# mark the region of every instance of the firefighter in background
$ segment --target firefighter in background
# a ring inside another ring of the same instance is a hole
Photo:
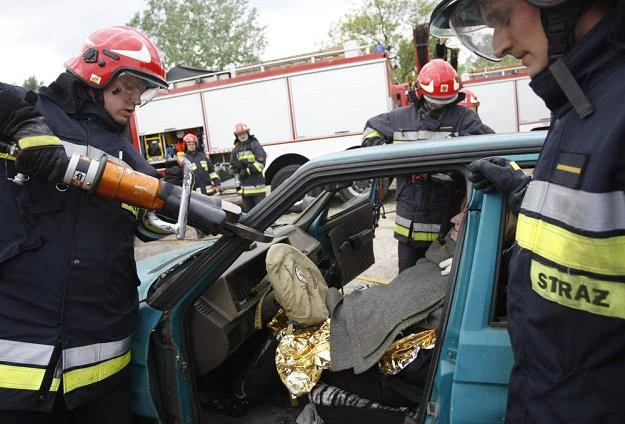
[[[266,160],[266,153],[257,138],[251,134],[247,125],[243,123],[235,124],[233,132],[235,136],[234,145],[230,158],[231,172],[238,177],[241,186],[242,208],[243,212],[248,212],[266,196],[266,189],[263,171]]]
[[[137,151],[124,134],[128,121],[135,107],[149,100],[159,88],[166,88],[165,73],[157,47],[142,33],[129,27],[117,26],[98,30],[87,38],[79,54],[65,62],[67,71],[37,93],[0,83],[0,138],[4,141],[16,141],[22,151],[17,158],[7,154],[0,155],[0,205],[2,224],[0,228],[0,422],[4,424],[56,422],[114,423],[129,424],[132,418],[130,407],[130,343],[137,315],[139,282],[134,261],[135,228],[142,224],[135,208],[59,184],[68,166],[68,154],[77,153],[100,159],[106,154],[109,161],[155,177],[158,173]],[[20,186],[9,181],[18,172],[29,174],[30,180]],[[161,237],[141,228],[138,234],[142,240]],[[53,133],[63,134],[64,141],[59,140]]]
[[[531,87],[552,112],[551,124],[531,179],[513,163],[501,158],[482,158],[469,165],[470,178],[476,189],[501,193],[512,210],[519,214],[514,246],[507,275],[508,330],[515,360],[510,379],[506,423],[625,423],[625,378],[625,278],[623,237],[625,233],[625,108],[625,59],[625,2],[618,0],[513,0],[509,1],[445,0],[436,7],[431,18],[432,34],[456,35],[469,48],[483,57],[495,60],[508,54],[520,57],[531,78]]]
[[[477,114],[480,103],[478,98],[472,90],[464,87],[460,89],[460,93],[464,93],[464,99],[457,104],[460,106],[466,107],[471,110]],[[495,132],[488,126],[484,124],[484,134],[494,134]]]
[[[220,194],[221,190],[220,185],[220,179],[211,160],[202,152],[197,149],[198,145],[198,137],[192,133],[188,133],[183,137],[186,147],[186,153],[178,153],[178,156],[185,157],[191,162],[191,167],[194,177],[195,184],[194,189],[200,188],[201,193],[207,195]]]
[[[464,95],[459,92],[460,86],[459,76],[450,64],[440,59],[434,59],[422,67],[417,79],[419,96],[416,103],[371,118],[367,121],[363,135],[362,146],[369,146],[387,143],[399,143],[423,140],[448,138],[467,135],[484,133],[484,127],[477,114],[456,104],[462,100]],[[427,174],[416,174],[397,178],[395,237],[398,241],[398,264],[399,272],[415,264],[418,259],[424,257],[426,251],[431,242],[438,238],[442,223],[448,220],[449,201],[448,184]]]

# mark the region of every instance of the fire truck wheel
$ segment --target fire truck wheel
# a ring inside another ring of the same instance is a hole
[[[272,192],[283,183],[287,179],[297,171],[301,165],[299,164],[291,164],[293,165],[288,165],[280,169],[274,176],[272,180],[271,187]]]
[[[369,195],[371,188],[372,180],[359,180],[353,182],[351,186],[345,188],[338,192],[341,199],[345,202],[349,201],[355,197],[364,197]],[[391,178],[383,178],[380,180],[381,188],[381,199],[379,200],[384,200],[389,190],[391,182]]]

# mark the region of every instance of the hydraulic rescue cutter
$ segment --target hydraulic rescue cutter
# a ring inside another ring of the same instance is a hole
[[[217,234],[235,234],[250,241],[270,242],[272,237],[255,229],[243,225],[238,222],[241,215],[241,208],[233,203],[217,198],[197,193],[192,190],[193,180],[190,163],[186,158],[183,165],[184,174],[182,187],[166,182],[162,180],[133,170],[108,160],[107,156],[102,156],[99,160],[74,154],[69,159],[69,164],[63,178],[63,183],[86,190],[98,197],[115,200],[147,210],[143,219],[148,221],[151,226],[159,228],[161,231],[175,234],[178,239],[184,239],[187,222],[192,226],[206,233]],[[15,157],[19,156],[19,149],[14,145],[10,145],[0,142],[0,150]],[[13,180],[17,184],[27,184],[29,177],[19,173]],[[174,220],[175,224],[162,220],[159,216]]]

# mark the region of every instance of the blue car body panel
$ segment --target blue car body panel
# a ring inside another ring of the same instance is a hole
[[[455,283],[449,294],[446,327],[439,335],[440,352],[435,369],[425,423],[501,423],[505,415],[508,380],[513,361],[509,338],[505,327],[489,324],[493,293],[501,249],[501,222],[504,215],[504,201],[500,195],[485,195],[481,192],[474,192],[470,201],[459,260],[454,265]],[[157,383],[150,380],[149,358],[150,338],[155,331],[166,335],[177,357],[169,363],[172,381],[168,381],[171,399],[182,422],[191,422],[196,414],[188,369],[189,353],[185,351],[184,317],[188,307],[207,285],[219,277],[213,267],[225,259],[222,255],[204,263],[209,267],[188,281],[193,285],[163,312],[145,303],[150,287],[163,276],[212,243],[208,240],[139,261],[137,267],[141,284],[139,288],[139,319],[132,345],[132,406],[135,414],[162,420],[155,387]],[[329,168],[336,174],[348,173],[363,162],[388,158],[391,163],[411,154],[415,163],[422,161],[432,167],[432,159],[447,153],[447,163],[460,167],[467,163],[464,158],[476,158],[471,153],[475,146],[496,155],[499,148],[518,143],[516,134],[455,138],[453,145],[447,141],[412,143],[402,145],[373,147],[326,156],[306,164],[274,192],[264,200],[261,206],[241,220],[245,224],[262,222],[270,211],[290,197],[296,199],[299,192],[308,190],[305,182]],[[538,153],[507,155],[507,159],[530,163],[536,160]],[[544,134],[525,134],[523,140],[534,149]],[[316,219],[309,229],[313,236],[318,235],[320,220]],[[322,245],[324,254],[331,254],[328,246]],[[423,159],[414,157],[416,148]],[[228,249],[239,248],[228,244]]]

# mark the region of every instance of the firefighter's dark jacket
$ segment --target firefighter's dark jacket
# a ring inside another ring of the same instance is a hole
[[[266,191],[263,173],[266,160],[266,154],[262,146],[256,137],[250,134],[245,142],[239,142],[236,138],[229,162],[239,164],[237,171],[240,179],[242,196],[250,196],[265,195]]]
[[[201,151],[196,150],[192,152],[187,151],[185,155],[187,159],[191,162],[192,169],[195,180],[195,187],[199,187],[204,194],[215,194],[215,186],[220,186],[220,179],[211,160]]]
[[[451,143],[456,136],[484,134],[485,128],[477,114],[467,108],[452,104],[434,113],[428,112],[423,103],[419,102],[373,117],[367,121],[363,137],[365,146],[369,140],[374,140],[372,144],[387,143],[398,143],[432,139],[448,139]],[[414,175],[397,178],[395,237],[399,242],[412,244],[416,247],[425,247],[438,237],[441,230],[441,223],[449,219],[449,202],[452,197],[450,190],[452,186],[439,179],[426,175]]]
[[[517,247],[511,258],[508,288],[508,327],[515,357],[509,392],[507,423],[625,423],[625,336],[625,128],[625,52],[614,47],[609,41],[608,29],[611,18],[610,14],[582,38],[565,57],[565,62],[594,108],[593,114],[581,120],[547,69],[532,79],[531,86],[553,113],[552,124],[521,207],[516,236]]]
[[[15,175],[14,160],[6,156],[0,160],[0,209],[2,220],[0,228],[0,380],[0,410],[13,409],[50,410],[56,393],[63,392],[67,406],[71,409],[104,393],[120,383],[129,371],[130,341],[137,315],[137,278],[134,256],[135,215],[119,202],[99,199],[83,191],[35,178],[20,187],[6,179]],[[156,175],[155,171],[138,153],[123,133],[123,128],[112,120],[102,107],[91,100],[80,83],[70,73],[65,73],[47,88],[41,89],[36,106],[57,136],[63,140],[67,153],[79,152],[98,159],[105,152],[111,160],[122,162],[141,172]]]

